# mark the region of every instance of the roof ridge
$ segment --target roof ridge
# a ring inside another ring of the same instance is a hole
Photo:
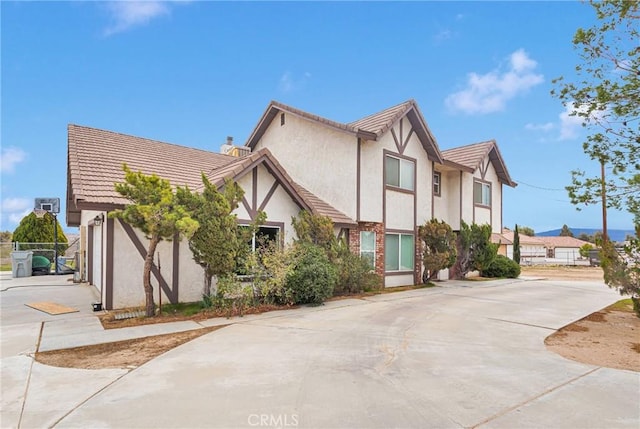
[[[467,144],[466,145],[458,146],[447,149],[442,150],[442,152],[466,148],[473,146],[478,146],[486,144],[492,144],[496,146],[497,146],[496,140],[495,139],[491,139],[485,141]]]
[[[387,111],[389,111],[397,108],[404,105],[416,105],[415,99],[412,98],[405,101],[392,106],[388,107],[376,112],[367,115],[363,117],[357,119],[346,124],[351,125],[355,123],[363,121],[371,117],[377,116]]]
[[[153,139],[151,138],[130,134],[93,127],[69,123],[67,128],[74,127],[106,133],[127,137],[168,145],[180,148],[205,152],[209,154],[214,154],[223,156],[231,158],[235,158],[234,156],[223,153],[213,151],[200,148],[193,147],[165,141]]]

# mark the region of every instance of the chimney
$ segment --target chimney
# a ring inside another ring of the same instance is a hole
[[[227,136],[227,139],[225,144],[221,145],[220,152],[220,153],[224,154],[228,154],[233,148],[233,137],[231,136]]]
[[[221,145],[220,153],[221,153],[237,157],[243,157],[249,155],[251,152],[250,148],[242,146],[243,147],[237,147],[233,145],[233,136],[227,136],[226,144]]]

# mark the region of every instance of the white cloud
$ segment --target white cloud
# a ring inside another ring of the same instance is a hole
[[[8,214],[8,218],[10,223],[17,226],[23,218],[32,212],[32,209],[26,209],[21,212],[11,213]]]
[[[4,148],[2,150],[0,162],[0,171],[3,173],[14,173],[16,165],[25,160],[27,156],[26,152],[19,148],[15,147],[10,147]]]
[[[525,125],[525,129],[533,131],[541,131],[546,132],[550,131],[555,128],[555,124],[551,122],[549,122],[542,124],[538,124],[528,123]]]
[[[294,77],[292,73],[287,71],[281,76],[278,87],[281,91],[287,93],[303,88],[310,79],[312,74],[306,71],[302,76],[298,78]]]
[[[27,209],[32,210],[33,200],[25,198],[6,198],[2,200],[2,212],[14,212],[23,211]]]
[[[19,224],[21,220],[33,210],[33,201],[32,199],[17,197],[19,198],[3,198],[1,205],[2,219],[8,220],[8,225],[1,221],[3,228],[11,229]]]
[[[106,4],[112,19],[113,24],[106,29],[104,33],[107,36],[126,31],[136,26],[146,24],[153,19],[170,13],[169,3],[161,1],[113,1]]]
[[[510,54],[507,71],[503,71],[499,67],[483,75],[473,72],[468,74],[465,88],[448,96],[445,100],[445,104],[453,111],[459,111],[470,114],[485,114],[500,111],[504,109],[508,101],[526,92],[531,88],[543,82],[544,78],[542,74],[537,74],[533,71],[537,66],[537,62],[530,58],[522,48]]]
[[[576,110],[571,103],[565,106],[565,111],[559,114],[560,124],[560,131],[559,140],[571,140],[576,138],[579,136],[579,132],[582,127],[582,124],[584,120],[582,117],[577,116],[573,116],[570,114]]]

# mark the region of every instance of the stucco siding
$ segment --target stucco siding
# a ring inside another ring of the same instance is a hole
[[[388,190],[386,193],[386,229],[414,230],[414,195]]]
[[[357,136],[315,123],[285,112],[285,124],[281,126],[279,117],[273,120],[257,144],[255,150],[265,147],[271,151],[293,179],[322,199],[329,202],[337,209],[355,219],[356,215]]]
[[[360,204],[360,217],[359,221],[379,223],[383,221],[383,199],[382,195],[383,185],[383,152],[378,141],[364,141],[361,143]]]
[[[114,221],[113,292],[113,308],[144,306],[145,298],[142,278],[144,265],[144,258],[139,252],[119,221]],[[178,299],[182,302],[200,301],[204,283],[203,279],[202,268],[193,261],[192,254],[188,246],[188,241],[184,238],[179,241],[179,266]],[[160,269],[162,276],[171,289],[175,286],[172,284],[173,272],[173,241],[163,241],[158,244],[153,262],[158,265],[158,256],[160,260]],[[154,300],[158,303],[158,294],[159,284],[157,278],[152,273],[151,282],[154,288]],[[134,229],[135,236],[140,240],[146,250],[148,246],[148,241],[140,230]],[[163,303],[171,302],[169,298],[163,291],[162,296]]]
[[[461,184],[461,219],[470,226],[474,221],[474,211],[473,188],[474,180],[473,175],[469,173],[464,172],[462,173]]]
[[[284,226],[284,243],[290,243],[295,237],[295,232],[292,227],[291,222],[292,217],[297,217],[301,209],[291,198],[284,188],[279,184],[271,195],[268,195],[276,182],[275,178],[271,174],[262,164],[257,167],[257,176],[255,186],[255,200],[254,197],[254,184],[253,171],[246,174],[238,180],[238,184],[245,190],[245,198],[251,206],[255,203],[257,209],[264,205],[263,209],[267,217],[266,221],[269,223],[282,223]],[[242,203],[234,212],[241,221],[249,221],[251,217]]]
[[[491,209],[489,208],[482,207],[476,206],[475,209],[475,223],[479,225],[490,224],[491,226]],[[494,233],[493,229],[493,225],[492,230]]]
[[[401,275],[389,275],[385,276],[385,287],[392,287],[403,286],[414,285],[414,278],[413,274]]]

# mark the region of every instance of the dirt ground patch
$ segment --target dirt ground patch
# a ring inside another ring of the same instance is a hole
[[[198,337],[221,328],[223,325],[171,334],[167,334],[109,343],[36,353],[35,360],[43,364],[60,367],[91,369],[118,368],[134,368],[141,365],[163,353]]]
[[[640,372],[640,319],[633,312],[631,303],[624,305],[616,304],[594,313],[578,321],[563,328],[546,338],[545,343],[548,349],[557,353],[566,358],[589,364],[620,369],[626,369]]]
[[[521,269],[521,276],[546,278],[560,280],[578,280],[599,281],[603,281],[603,272],[600,267],[578,266],[523,266]]]

